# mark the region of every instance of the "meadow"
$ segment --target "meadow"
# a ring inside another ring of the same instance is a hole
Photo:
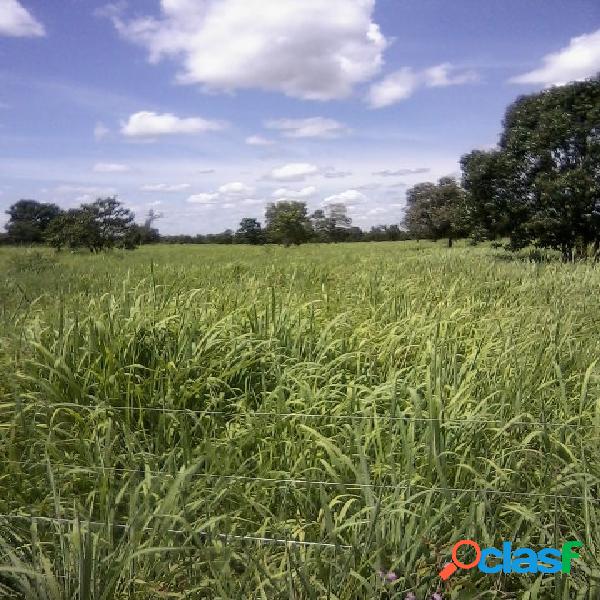
[[[487,246],[445,248],[443,243],[400,242],[301,246],[147,246],[132,252],[56,254],[48,250],[0,249],[0,597],[53,600],[182,598],[335,599],[430,597],[439,587],[445,598],[596,599],[600,596],[600,273],[598,264],[527,260]],[[584,545],[570,575],[484,575],[474,570],[457,573],[443,586],[438,576],[455,542],[468,537],[488,547],[509,539],[536,549],[578,539]]]

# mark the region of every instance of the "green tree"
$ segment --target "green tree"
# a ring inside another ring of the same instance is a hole
[[[437,184],[429,182],[417,184],[407,191],[407,206],[404,221],[404,225],[412,237],[437,240],[443,238],[447,238],[449,247],[453,246],[453,240],[467,232],[468,228],[465,193],[453,177],[442,177]]]
[[[255,245],[264,244],[266,240],[265,234],[259,221],[254,218],[243,218],[240,223],[240,226],[235,235],[235,239],[237,243]]]
[[[45,235],[50,223],[60,215],[62,211],[57,205],[48,203],[41,203],[34,200],[28,200],[24,199],[19,201],[11,206],[5,213],[10,217],[6,225],[7,234],[10,242],[20,244],[40,243],[45,241]]]
[[[298,201],[282,201],[275,203],[270,203],[267,207],[265,216],[267,233],[270,241],[283,244],[286,246],[293,244],[299,245],[309,240],[311,233],[311,226],[307,214],[307,208],[306,203]]]
[[[469,192],[469,204],[475,224],[485,230],[510,235],[510,247],[515,250],[531,244],[561,251],[564,260],[584,255],[587,247],[592,243],[597,253],[600,246],[600,77],[553,88],[520,98],[507,109],[499,149],[488,156],[472,154],[463,158],[463,180]]]
[[[69,210],[53,221],[48,233],[48,242],[57,249],[67,246],[73,248],[86,247],[93,252],[112,247],[134,247],[136,243],[136,227],[133,213],[122,205],[116,198],[103,198],[89,204],[84,204],[79,208]]]

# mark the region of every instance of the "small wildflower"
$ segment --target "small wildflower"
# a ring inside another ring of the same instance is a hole
[[[397,580],[398,576],[392,571],[385,572],[379,569],[378,573],[380,577],[386,581],[386,582],[391,583]]]
[[[437,592],[432,595],[430,600],[444,600],[442,594],[439,592]]]
[[[417,600],[417,598],[413,591],[407,593],[409,594],[406,595],[404,600]]]

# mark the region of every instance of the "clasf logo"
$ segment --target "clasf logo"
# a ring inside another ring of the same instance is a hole
[[[545,548],[537,552],[529,548],[517,548],[513,550],[511,542],[503,542],[502,549],[491,547],[482,550],[478,544],[471,540],[461,540],[454,545],[452,552],[452,562],[446,565],[439,574],[442,579],[446,580],[459,569],[471,569],[477,566],[480,572],[488,574],[509,573],[529,574],[542,573],[571,573],[571,560],[579,558],[579,554],[572,549],[582,547],[582,542],[574,541],[566,542],[560,551],[556,548]],[[472,547],[475,552],[475,559],[467,564],[457,558],[457,551],[464,546]]]

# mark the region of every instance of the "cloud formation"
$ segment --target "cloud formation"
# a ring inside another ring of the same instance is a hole
[[[309,198],[315,195],[317,191],[316,186],[308,186],[298,190],[294,190],[286,188],[280,188],[274,191],[272,195],[274,198],[299,199],[304,199]]]
[[[159,184],[149,184],[141,186],[141,190],[147,192],[177,192],[184,191],[190,188],[192,186],[186,183],[180,184],[170,184],[163,183]]]
[[[372,85],[367,96],[367,100],[371,108],[382,108],[406,99],[413,95],[417,90],[423,87],[433,88],[460,85],[477,81],[479,76],[474,71],[458,69],[449,63],[443,63],[420,71],[416,71],[409,67],[405,67],[390,74],[380,81]]]
[[[116,10],[108,14],[122,36],[146,48],[151,62],[155,63],[165,58],[172,58],[179,63],[178,82],[186,84],[199,84],[209,90],[229,91],[254,88],[281,92],[292,97],[315,100],[329,100],[348,96],[356,84],[370,80],[379,73],[383,60],[382,55],[387,43],[377,24],[372,21],[375,0],[230,0],[161,0],[161,17],[145,16],[126,21]]]
[[[93,171],[97,173],[121,173],[130,171],[130,167],[128,165],[117,163],[96,163],[93,168]]]
[[[232,195],[242,194],[246,195],[253,192],[253,188],[250,187],[241,182],[232,182],[223,185],[219,187],[218,192],[221,194],[229,195],[234,194]]]
[[[355,189],[350,189],[340,193],[326,197],[323,201],[324,204],[341,203],[345,204],[349,206],[366,201],[367,197],[361,192]]]
[[[309,176],[318,174],[319,170],[317,166],[307,163],[290,163],[272,170],[269,176],[272,179],[278,181],[301,181],[305,179]]]
[[[540,84],[544,86],[563,85],[572,81],[579,81],[595,75],[600,69],[600,29],[592,33],[572,38],[567,46],[557,52],[546,55],[542,60],[543,66],[521,75],[512,78],[509,82],[521,84]]]
[[[393,170],[388,169],[374,172],[373,175],[385,177],[390,177],[403,176],[415,174],[422,174],[430,172],[430,168],[420,167],[418,168],[404,168]]]
[[[200,193],[189,196],[186,201],[189,203],[207,205],[215,204],[219,197],[219,193]]]
[[[318,117],[298,119],[283,119],[267,121],[264,125],[268,128],[281,131],[283,136],[291,138],[312,138],[331,139],[336,138],[349,131],[345,125],[333,119]]]
[[[130,137],[151,137],[180,134],[195,134],[210,131],[217,131],[224,128],[224,124],[216,121],[206,120],[198,117],[182,118],[170,113],[159,114],[154,112],[146,111],[143,111],[132,114],[127,121],[122,123],[121,131],[123,135]]]
[[[17,37],[41,37],[45,35],[45,30],[43,25],[33,17],[33,15],[16,0],[0,0],[0,36]]]
[[[275,144],[273,141],[258,135],[254,135],[246,138],[244,142],[248,145],[257,146],[267,146]]]

